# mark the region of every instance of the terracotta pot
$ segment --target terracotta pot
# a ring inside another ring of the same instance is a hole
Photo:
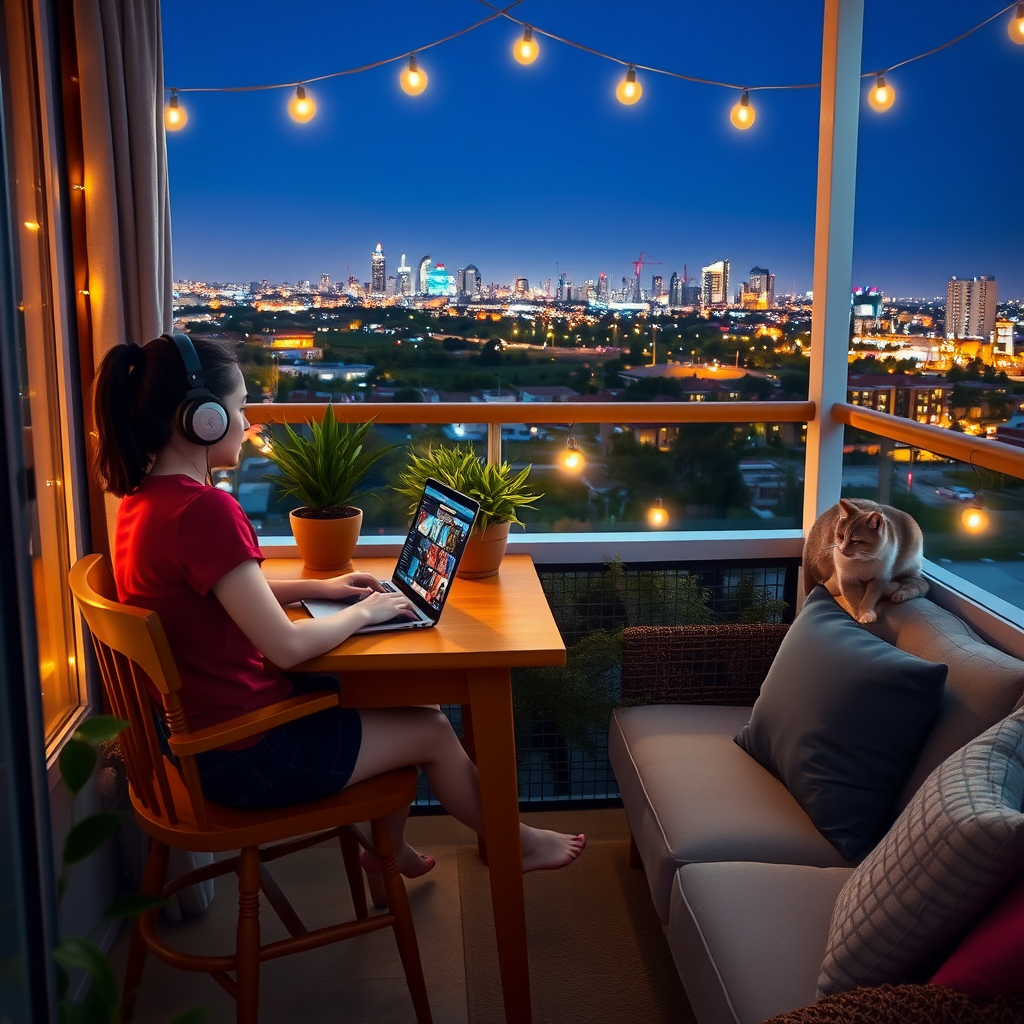
[[[510,522],[489,525],[482,535],[474,529],[467,542],[462,560],[456,574],[459,578],[472,579],[485,579],[497,574],[506,549]]]
[[[355,551],[363,518],[362,510],[349,506],[345,515],[332,518],[310,518],[302,515],[304,507],[290,513],[289,518],[299,555],[308,569],[326,571],[351,571],[353,555]]]

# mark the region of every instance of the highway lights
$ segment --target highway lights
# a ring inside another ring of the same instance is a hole
[[[730,120],[734,127],[741,130],[745,130],[752,126],[756,117],[756,112],[750,104],[748,91],[744,90],[740,99],[733,107],[730,113]]]
[[[631,105],[637,102],[641,98],[642,92],[642,86],[636,79],[636,73],[633,65],[629,65],[625,77],[618,85],[616,89],[616,96],[620,103],[627,105]]]

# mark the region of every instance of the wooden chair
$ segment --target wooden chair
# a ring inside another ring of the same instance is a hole
[[[157,909],[139,917],[131,942],[122,999],[122,1017],[130,1018],[148,950],[178,969],[207,972],[235,999],[238,1024],[256,1024],[258,1017],[260,962],[388,927],[394,932],[418,1022],[430,1024],[431,1016],[407,894],[396,862],[394,848],[382,818],[407,806],[415,796],[417,774],[414,767],[398,769],[351,786],[337,795],[300,805],[265,811],[237,810],[204,799],[194,755],[254,735],[337,704],[337,695],[329,691],[302,695],[202,730],[189,730],[180,701],[181,682],[163,629],[156,613],[120,604],[108,565],[102,554],[80,558],[70,573],[70,586],[92,635],[111,712],[132,723],[120,736],[135,817],[153,841],[142,880],[142,892],[168,896],[187,886],[232,871],[238,875],[239,911],[235,952],[221,957],[186,954],[166,944],[157,933]],[[267,862],[338,837],[356,914],[355,920],[308,931],[269,873]],[[368,917],[355,823],[370,820],[376,855],[380,858],[389,912]],[[170,845],[193,852],[238,853],[164,884]],[[261,944],[259,910],[261,891],[291,937]],[[159,693],[170,734],[168,743],[179,764],[161,754],[150,692]]]

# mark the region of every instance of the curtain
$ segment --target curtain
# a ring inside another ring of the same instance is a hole
[[[159,0],[74,0],[83,130],[88,278],[96,363],[114,345],[132,341],[142,344],[172,328],[172,276],[169,195],[163,117],[163,65]]]

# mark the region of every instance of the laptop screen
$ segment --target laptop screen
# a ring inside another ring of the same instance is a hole
[[[439,616],[474,522],[479,506],[477,502],[431,478],[427,482],[392,578],[394,583],[411,596],[418,598],[417,604],[434,620]]]

